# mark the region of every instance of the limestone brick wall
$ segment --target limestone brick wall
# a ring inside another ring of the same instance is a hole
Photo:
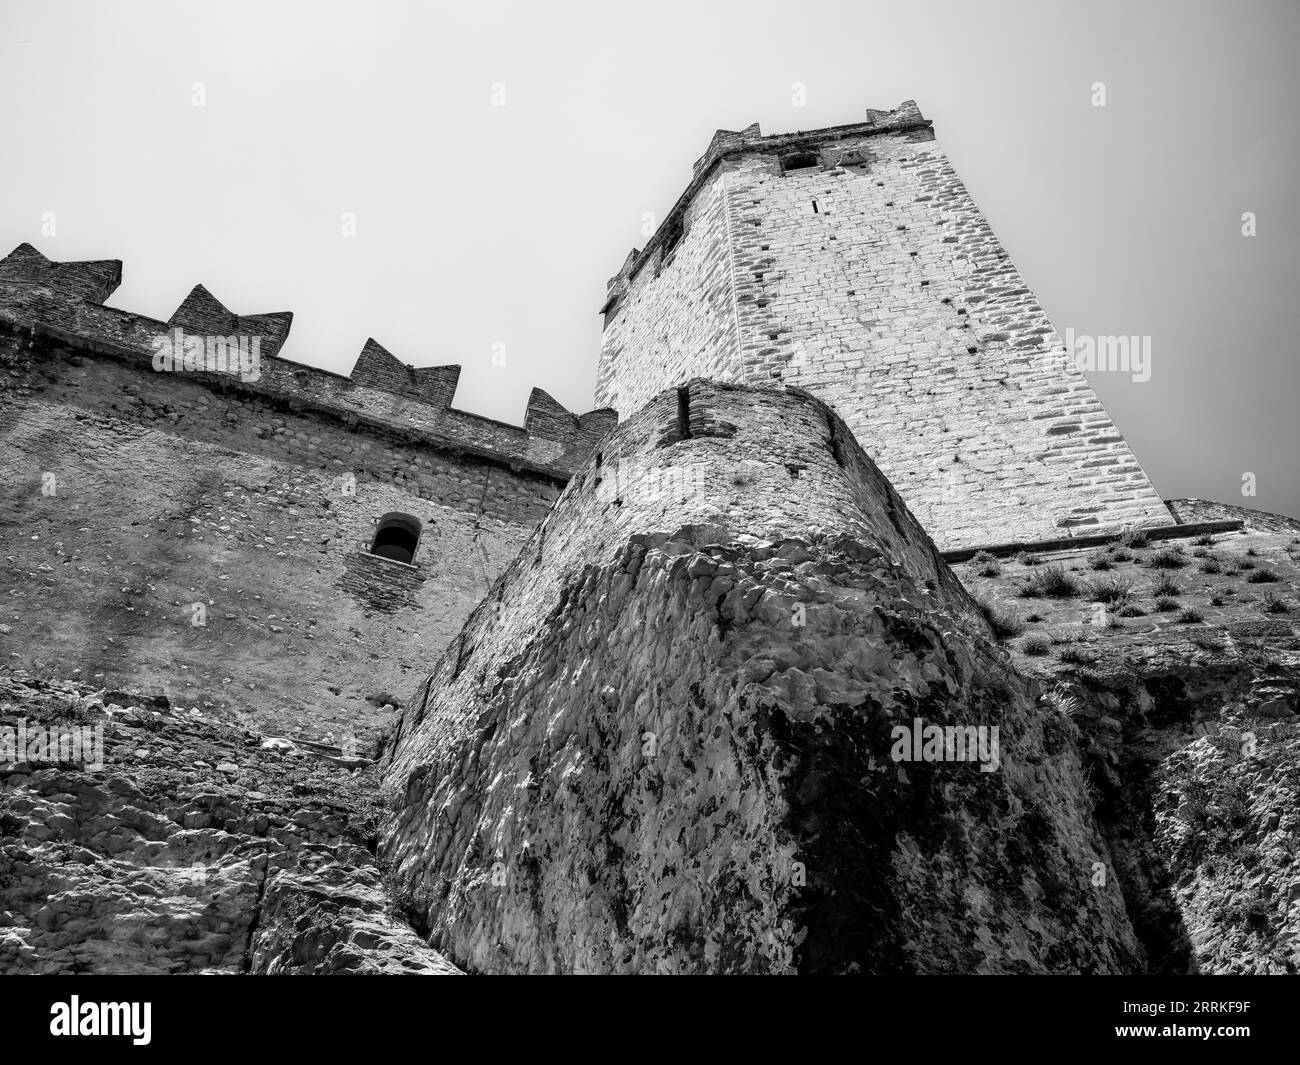
[[[743,137],[716,163],[710,183],[697,196],[726,201],[726,224],[715,222],[696,240],[726,239],[731,270],[708,269],[729,282],[736,341],[720,322],[713,332],[727,341],[708,351],[698,336],[698,312],[680,293],[707,289],[706,278],[657,277],[648,263],[625,271],[626,295],[609,307],[597,396],[602,402],[616,395],[624,417],[662,388],[696,372],[745,382],[799,384],[833,405],[943,549],[1100,531],[1130,525],[1168,523],[1168,511],[1083,375],[1065,360],[1063,343],[923,121],[883,131],[856,127],[781,138]],[[684,271],[700,260],[678,260]]]
[[[666,252],[663,243],[655,250],[626,291],[610,297],[618,300],[619,311],[608,315],[597,376],[596,394],[604,397],[603,405],[630,415],[664,387],[699,376],[725,381],[738,376],[738,341],[730,216],[725,182],[719,177],[704,187],[684,214],[681,238]]]
[[[0,532],[0,654],[9,666],[101,684],[152,686],[187,708],[269,730],[334,742],[378,728],[415,686],[411,671],[441,649],[547,510],[570,474],[615,424],[612,410],[576,415],[536,388],[519,427],[452,408],[459,366],[409,367],[371,339],[347,377],[277,357],[293,318],[288,312],[238,316],[197,285],[166,323],[103,305],[122,279],[118,261],[56,263],[25,244],[0,261]],[[260,338],[260,364],[252,374],[155,365],[157,343],[176,329],[195,337]],[[378,519],[389,512],[409,514],[423,530],[412,566],[368,554]]]
[[[11,334],[0,339],[0,370],[6,385],[0,430],[6,461],[0,469],[0,653],[9,665],[104,685],[132,684],[166,692],[175,704],[272,732],[338,740],[349,730],[361,738],[387,719],[381,695],[409,699],[428,657],[443,647],[559,494],[562,480],[430,445],[407,430],[359,425],[253,393],[217,389],[193,375],[156,373],[145,364],[88,355],[52,341],[35,344]],[[367,554],[379,516],[396,511],[418,518],[422,531],[413,567]],[[203,626],[191,624],[196,602],[207,612]]]

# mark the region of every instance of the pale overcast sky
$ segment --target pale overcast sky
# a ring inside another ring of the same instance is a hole
[[[240,314],[292,309],[296,320],[284,356],[345,373],[370,335],[407,363],[465,365],[456,405],[518,424],[534,384],[578,412],[590,408],[605,282],[641,236],[643,213],[663,214],[680,193],[714,130],[760,122],[765,134],[860,121],[863,111],[914,98],[1059,330],[1152,336],[1151,380],[1094,374],[1094,385],[1164,497],[1196,495],[1300,516],[1300,376],[1292,315],[1300,289],[1297,165],[1300,160],[1300,4],[1292,2],[776,2],[389,3],[0,0],[0,253],[28,240],[53,259],[122,258],[125,278],[111,305],[166,319],[196,281]],[[1241,498],[1242,473],[1258,475],[1258,497]],[[1257,237],[1241,236],[1242,212],[1257,213]],[[1106,83],[1107,107],[1092,107],[1091,85]],[[341,235],[343,212],[355,212],[356,237]],[[792,106],[792,83],[806,85],[806,106]],[[41,235],[44,213],[55,214],[56,235]],[[495,83],[504,84],[506,107],[492,106]],[[506,366],[492,365],[496,343],[505,344]]]

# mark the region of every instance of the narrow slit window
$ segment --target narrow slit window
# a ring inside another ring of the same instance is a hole
[[[660,254],[657,273],[670,264],[684,235],[684,228],[681,217],[677,216],[666,222],[664,236],[661,243]]]

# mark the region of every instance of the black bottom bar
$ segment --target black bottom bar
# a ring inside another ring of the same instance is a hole
[[[585,1058],[599,1048],[628,1047],[663,1038],[665,1055],[701,1049],[722,1037],[732,1052],[750,1042],[770,1054],[783,1036],[805,1051],[849,1045],[916,1049],[1081,1051],[1130,1045],[1137,1053],[1203,1046],[1218,1054],[1291,1048],[1299,984],[1286,977],[930,977],[882,977],[837,981],[713,980],[709,982],[588,980],[582,983],[402,978],[359,979],[98,977],[3,978],[6,1050],[93,1051],[111,1045],[129,1054],[256,1049],[259,1059],[282,1049],[298,1058],[318,1048],[333,1059],[354,1048],[373,1056],[414,1044],[436,1059],[463,1045],[498,1054],[515,1046],[540,1052],[546,1046]],[[67,1031],[76,1005],[76,1031],[118,1027],[126,1035],[52,1035],[51,1028]],[[138,1009],[103,1010],[103,1003],[136,1004]]]

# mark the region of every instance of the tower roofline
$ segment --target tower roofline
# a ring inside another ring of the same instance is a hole
[[[672,232],[702,186],[710,179],[715,168],[725,160],[739,155],[755,153],[785,153],[832,144],[840,140],[932,128],[932,122],[924,117],[914,100],[906,100],[893,110],[866,109],[866,118],[863,122],[764,136],[757,122],[740,131],[716,130],[704,154],[694,163],[692,180],[642,249],[632,249],[620,270],[607,284],[607,299],[600,312],[605,313],[618,295],[618,290],[637,273]]]

